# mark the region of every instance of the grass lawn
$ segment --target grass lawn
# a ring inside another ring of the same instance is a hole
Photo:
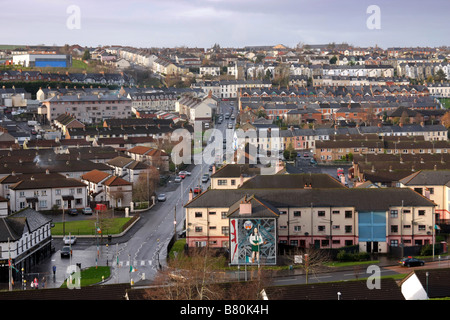
[[[80,283],[81,287],[86,286],[92,285],[98,283],[102,281],[102,276],[105,280],[110,276],[111,272],[111,271],[110,267],[106,266],[100,266],[96,267],[95,266],[85,269],[81,270],[81,279]],[[67,288],[67,284],[66,281],[62,284],[61,288]],[[75,280],[73,283],[75,284]]]
[[[82,220],[65,222],[65,233],[67,236],[70,232],[72,235],[95,235],[95,228],[96,218],[91,220]],[[123,232],[123,227],[132,217],[124,218],[99,219],[99,223],[103,235],[112,234],[117,234]],[[57,222],[52,230],[52,235],[60,236],[63,235],[63,222]]]
[[[439,99],[443,105],[446,109],[450,109],[450,98],[441,98]]]

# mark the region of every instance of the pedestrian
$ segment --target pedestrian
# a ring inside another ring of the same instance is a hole
[[[53,269],[53,275],[55,278],[56,271],[56,267],[54,264]]]

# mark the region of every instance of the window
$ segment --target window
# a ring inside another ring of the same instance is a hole
[[[24,191],[20,191],[19,196],[21,197],[25,197],[25,195]]]
[[[398,240],[390,240],[390,246],[394,247],[398,247]]]
[[[294,227],[294,231],[299,232],[301,231],[301,226],[297,226],[299,225],[295,226]]]
[[[353,212],[350,210],[346,211],[345,212],[345,218],[352,218],[352,216]]]
[[[332,213],[335,214],[340,214],[340,211],[338,210],[333,210]]]
[[[218,185],[221,186],[226,186],[227,184],[227,180],[225,179],[219,179],[218,181]]]
[[[352,233],[352,225],[346,225],[345,228],[345,233]]]
[[[398,218],[398,210],[391,210],[390,212],[391,218]]]
[[[426,226],[424,225],[419,225],[418,228],[419,231],[425,231],[426,230]]]
[[[216,212],[209,212],[209,215],[216,215]]]
[[[45,200],[40,200],[39,203],[39,207],[42,208],[46,208],[47,206],[47,201]]]
[[[227,217],[227,212],[225,211],[223,212],[221,212],[221,217],[222,219],[226,219]]]
[[[294,211],[293,214],[294,217],[301,217],[301,211]]]
[[[202,212],[195,212],[195,217],[197,218],[201,218],[202,216]]]
[[[410,229],[411,227],[411,225],[404,225],[403,228],[406,229]]]
[[[340,225],[333,225],[332,228],[334,230],[339,230],[340,229]]]
[[[225,226],[222,226],[222,234],[224,235],[228,235],[229,233],[229,227]]]
[[[391,228],[391,233],[397,233],[398,231],[398,225],[392,225]]]
[[[325,216],[325,211],[318,211],[318,216],[321,217]]]
[[[318,226],[318,231],[321,232],[325,231],[325,226],[321,225],[322,226]]]
[[[77,193],[80,194],[82,193],[82,188],[77,188]]]
[[[196,226],[195,228],[195,232],[202,232],[202,227]]]
[[[236,180],[234,179],[231,180],[231,185],[234,186],[236,185]]]
[[[287,211],[279,211],[280,213],[280,215],[284,215],[287,214]]]

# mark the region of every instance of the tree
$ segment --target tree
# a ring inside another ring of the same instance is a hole
[[[254,300],[259,298],[259,295],[267,280],[260,268],[257,275],[254,280],[243,282],[232,282],[222,270],[227,264],[226,258],[222,256],[217,256],[212,249],[206,247],[190,251],[180,252],[174,257],[169,259],[167,268],[159,271],[155,278],[154,286],[146,291],[145,298],[156,300]]]
[[[91,58],[90,53],[88,49],[87,48],[84,52],[83,57],[82,55],[82,60],[89,60]]]
[[[442,69],[439,69],[436,73],[434,77],[434,80],[438,82],[443,81],[441,80],[446,80],[446,75]]]
[[[441,120],[441,124],[447,128],[448,129],[450,129],[450,111],[447,111],[444,116],[442,116]]]
[[[330,64],[336,64],[337,60],[337,58],[338,57],[334,56],[329,60]]]
[[[157,185],[159,182],[159,174],[158,170],[154,167],[150,166],[147,170],[143,171],[139,176],[137,181],[133,185],[133,201],[149,201],[156,191]]]

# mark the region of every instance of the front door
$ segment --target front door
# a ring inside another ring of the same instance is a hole
[[[367,253],[371,253],[372,249],[372,242],[367,242],[366,249]]]
[[[379,242],[375,241],[373,243],[373,251],[371,252],[375,253],[378,253],[378,243]]]

